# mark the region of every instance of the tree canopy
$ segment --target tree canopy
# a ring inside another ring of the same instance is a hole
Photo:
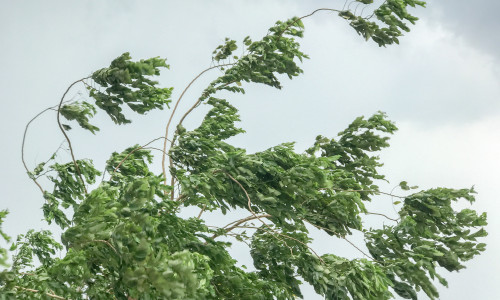
[[[304,34],[303,20],[320,12],[334,13],[344,19],[362,37],[384,47],[396,43],[417,19],[406,8],[426,5],[423,1],[387,0],[367,15],[351,9],[349,4],[341,10],[322,8],[304,16],[276,22],[261,39],[244,38],[240,55],[234,55],[240,43],[228,38],[212,54],[212,65],[194,78],[172,104],[173,87],[160,87],[155,77],[170,66],[160,57],[134,61],[127,52],[113,60],[110,65],[72,83],[64,93],[58,104],[43,111],[56,110],[58,124],[71,154],[71,161],[59,162],[57,152],[31,170],[24,161],[24,138],[22,155],[25,169],[44,197],[43,212],[47,224],[56,223],[63,231],[60,244],[49,231],[30,230],[13,241],[10,249],[0,249],[0,262],[5,268],[0,273],[0,299],[37,299],[293,299],[302,297],[301,284],[306,282],[327,299],[388,299],[396,295],[408,299],[417,299],[417,292],[422,291],[432,300],[438,297],[435,281],[447,286],[441,271],[457,271],[464,268],[464,263],[484,251],[485,245],[476,239],[485,236],[486,214],[469,209],[456,210],[455,202],[474,202],[474,190],[441,188],[422,190],[403,181],[398,186],[409,193],[406,197],[380,191],[377,183],[386,179],[379,169],[382,164],[376,153],[389,146],[389,138],[398,128],[382,112],[356,119],[335,137],[319,136],[305,152],[299,154],[292,143],[284,143],[254,154],[230,144],[228,139],[245,132],[236,125],[240,121],[237,109],[221,94],[245,93],[245,84],[256,83],[281,89],[281,81],[285,76],[291,79],[304,73],[299,64],[309,56],[302,52],[298,41]],[[79,159],[69,136],[75,124],[95,134],[100,130],[91,120],[98,111],[106,113],[116,125],[131,123],[126,114],[145,114],[152,109],[171,109],[164,135],[145,144],[132,146],[112,154],[102,171],[95,167],[91,159]],[[363,233],[368,254],[353,244],[353,251],[360,251],[364,258],[350,260],[331,253],[320,255],[311,247],[310,228],[320,229],[332,237],[347,239],[356,231]],[[382,213],[368,211],[364,204],[378,194],[388,194],[399,200],[393,202],[400,216],[381,228],[364,228],[363,215],[374,214],[388,218]],[[180,102],[193,82],[213,68],[223,73],[211,81],[176,125],[172,122]],[[203,221],[203,212],[219,211],[225,214],[236,209],[247,211],[248,216],[230,222],[221,228]],[[256,270],[248,271],[227,250],[233,242],[247,244]],[[184,119],[201,104],[210,108],[196,129],[188,129],[183,126]],[[82,84],[88,89],[88,101],[66,101],[66,95],[76,84]],[[178,215],[182,207],[199,207],[200,213],[186,219]],[[162,158],[162,173],[156,174],[151,170],[154,154]],[[362,7],[371,4],[371,0],[357,0]],[[7,216],[7,211],[0,211],[0,225]],[[45,188],[40,177],[45,177],[52,183]],[[163,149],[152,145],[163,140]],[[0,230],[2,238],[8,242],[10,238]]]

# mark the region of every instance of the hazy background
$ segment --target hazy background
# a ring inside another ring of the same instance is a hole
[[[251,152],[262,150],[283,142],[296,141],[298,152],[308,147],[318,134],[333,137],[359,115],[369,116],[379,110],[387,112],[400,128],[391,141],[391,147],[380,154],[390,183],[381,187],[388,192],[403,179],[422,188],[439,187],[467,188],[474,185],[478,193],[475,209],[489,212],[487,252],[467,264],[467,268],[459,273],[443,273],[449,282],[449,289],[439,287],[442,299],[496,299],[500,293],[500,234],[500,207],[497,194],[500,165],[500,34],[500,2],[489,0],[429,1],[428,8],[413,10],[421,19],[408,35],[400,39],[401,45],[381,49],[373,42],[366,43],[342,20],[331,13],[319,13],[304,21],[306,30],[301,48],[312,57],[302,65],[305,75],[293,80],[283,79],[283,91],[249,84],[246,96],[231,96],[228,100],[240,109],[243,127],[247,134],[234,138],[233,142]],[[20,147],[25,124],[40,111],[57,103],[70,83],[108,65],[112,59],[127,51],[136,59],[158,56],[166,57],[172,69],[162,72],[161,84],[174,87],[174,100],[197,73],[210,65],[211,51],[227,37],[240,41],[247,35],[258,40],[275,21],[305,15],[319,7],[342,8],[344,1],[228,1],[217,0],[207,1],[14,1],[0,0],[0,128],[2,143],[0,148],[2,172],[0,206],[11,211],[4,225],[5,231],[13,237],[31,228],[49,228],[41,221],[43,200],[37,187],[29,180],[21,164]],[[70,133],[77,158],[91,157],[98,167],[103,166],[110,153],[137,143],[143,143],[163,134],[169,110],[133,118],[134,124],[117,128],[103,113],[98,114],[94,121],[102,130],[95,136],[75,127]],[[26,158],[30,168],[47,159],[63,140],[56,123],[54,113],[50,112],[36,121],[27,133]],[[320,233],[314,232],[316,239],[313,246],[320,253],[331,252],[349,257],[362,257],[359,252],[344,241],[328,240]],[[179,109],[180,114],[191,106],[200,92],[218,71],[205,75],[186,95]],[[378,197],[371,206],[372,210],[385,211],[393,215],[390,197]],[[232,250],[241,262],[250,265],[248,250],[236,243]],[[207,216],[207,222],[225,224],[235,219],[237,214],[222,217]],[[186,122],[189,128],[197,125],[205,110],[201,107]],[[85,99],[85,88],[77,86],[68,93],[68,98]],[[368,218],[367,226],[381,225],[384,220]],[[305,299],[317,299],[309,288],[304,288]],[[360,236],[354,236],[351,240],[361,242]],[[61,159],[68,159],[67,154],[61,154]]]

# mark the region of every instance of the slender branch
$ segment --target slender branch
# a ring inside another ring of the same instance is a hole
[[[47,111],[52,110],[58,107],[58,105],[54,105],[56,106],[52,106],[45,109],[39,113],[29,121],[25,127],[25,128],[22,140],[21,151],[21,156],[22,162],[27,173],[29,174],[30,172],[29,168],[28,168],[25,160],[24,151],[26,138],[28,129],[32,122],[40,116]],[[37,182],[36,178],[32,178],[30,177],[38,187],[41,190],[42,194],[45,192],[41,185]]]
[[[258,215],[260,216],[252,215],[250,216],[245,218],[234,221],[224,226],[223,229],[225,229],[225,232],[228,233],[239,226],[239,225],[248,221],[260,218],[267,218],[272,217],[272,216],[268,214],[263,214],[265,215]],[[212,239],[214,239],[219,236],[221,235],[215,234],[212,237]],[[232,226],[228,228],[227,229],[228,226]]]
[[[375,215],[381,216],[392,221],[397,222],[399,221],[399,219],[395,219],[387,216],[387,215],[381,213],[369,212],[364,212],[364,214]]]
[[[60,118],[60,112],[64,99],[66,95],[73,86],[80,82],[82,82],[91,77],[87,77],[78,80],[72,83],[66,90],[61,98],[57,111],[57,122],[59,127],[61,131],[65,137],[68,143],[69,148],[73,163],[80,179],[82,183],[82,185],[85,191],[85,194],[87,194],[87,191],[84,180],[81,173],[80,169],[77,163],[75,158],[74,153],[71,142],[61,123]]]
[[[197,218],[200,219],[207,206],[206,204],[205,204],[198,215]]]
[[[376,261],[380,263],[382,263],[376,260],[371,256],[366,253],[353,243],[346,238],[347,237],[342,237],[342,239],[343,239],[353,246],[355,248],[365,256],[369,258],[374,261]]]
[[[294,22],[289,24],[279,33],[278,38],[279,39],[280,39],[284,32],[290,27],[295,24],[300,20],[310,17],[316,13],[320,11],[328,11],[339,12],[343,12],[340,10],[328,8],[320,8],[315,10],[314,11],[307,15],[305,15],[296,19]]]
[[[363,192],[379,194],[387,195],[392,197],[396,197],[401,199],[405,199],[407,197],[400,196],[385,192],[383,192],[376,190],[370,190],[356,189],[352,189],[348,190],[335,188],[322,188],[319,190],[332,190],[344,192]]]
[[[167,151],[167,141],[169,130],[170,125],[174,115],[181,100],[186,92],[196,80],[208,71],[213,69],[219,67],[219,66],[213,66],[204,70],[197,75],[186,87],[181,94],[176,102],[176,103],[168,121],[165,131],[165,136],[164,134],[165,139],[163,149],[164,153],[162,157],[162,169],[165,180],[164,179],[165,186],[167,183],[167,176],[165,166],[166,155],[165,154]],[[224,66],[225,65],[220,65],[220,66]]]
[[[14,286],[14,288],[19,289],[30,292],[35,293],[44,293],[46,296],[57,299],[65,300],[66,298],[50,293],[41,291],[35,289],[31,289],[18,286]]]
[[[369,258],[373,261],[383,264],[383,262],[374,259],[374,258],[367,254],[353,243],[343,236],[340,235],[336,232],[327,228],[314,224],[309,221],[305,219],[302,219],[302,220],[315,227],[319,229],[325,230],[325,231],[333,233],[337,237],[345,240],[354,247],[365,256]]]
[[[107,245],[111,248],[112,248],[114,252],[118,255],[119,255],[119,254],[115,247],[109,242],[105,240],[92,240],[95,242],[99,242],[103,243]]]

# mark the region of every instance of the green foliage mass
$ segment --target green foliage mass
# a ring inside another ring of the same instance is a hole
[[[485,236],[486,214],[479,214],[470,209],[454,210],[455,202],[474,201],[473,190],[439,188],[414,192],[394,204],[399,206],[399,217],[393,224],[374,229],[363,227],[362,216],[369,213],[364,204],[380,193],[377,182],[385,180],[377,152],[389,146],[388,139],[398,128],[381,111],[368,118],[359,117],[334,138],[318,136],[312,146],[302,153],[295,151],[293,143],[284,143],[254,154],[229,144],[228,139],[245,132],[235,124],[240,120],[237,109],[227,100],[215,97],[221,91],[244,93],[243,83],[250,82],[281,88],[280,77],[294,78],[303,72],[298,64],[308,56],[301,51],[297,38],[302,37],[304,28],[301,17],[277,22],[262,39],[254,41],[248,37],[244,39],[243,56],[233,56],[237,42],[229,38],[213,52],[213,62],[224,72],[205,88],[193,107],[205,104],[210,108],[198,128],[188,130],[178,123],[166,153],[170,161],[169,172],[157,174],[150,170],[154,157],[148,145],[136,145],[112,154],[101,173],[88,158],[64,163],[42,163],[28,173],[42,191],[45,202],[42,208],[45,220],[62,228],[61,244],[54,239],[49,231],[30,231],[18,237],[10,249],[13,259],[9,262],[7,249],[0,249],[0,264],[6,268],[0,272],[0,299],[302,299],[301,285],[306,282],[327,299],[388,299],[396,295],[408,299],[417,299],[417,292],[423,290],[431,300],[439,297],[433,279],[446,286],[442,271],[457,271],[464,268],[464,263],[484,251],[485,245],[476,240]],[[127,52],[82,81],[88,87],[90,101],[68,103],[60,107],[57,114],[94,133],[100,129],[89,123],[99,107],[117,124],[129,123],[123,112],[123,105],[140,114],[169,105],[172,88],[160,88],[152,78],[158,75],[161,67],[169,68],[164,59],[154,58],[133,62]],[[404,21],[413,23],[418,19],[407,12],[406,6],[423,6],[425,2],[408,0],[388,0],[372,12],[378,21],[371,21],[348,10],[336,11],[362,36],[382,46],[398,43],[403,31],[409,30]],[[356,231],[364,235],[369,254],[361,253],[365,258],[351,260],[332,254],[318,255],[310,246],[311,238],[308,229],[316,228],[333,237],[345,239]],[[222,227],[209,226],[201,217],[203,211],[219,211],[226,214],[237,209],[248,211],[249,216]],[[230,240],[248,243],[255,271],[248,271],[229,254]],[[179,214],[181,207],[200,207],[199,217],[182,218]],[[52,192],[45,190],[37,181],[42,175],[48,178]],[[399,186],[406,191],[418,188],[403,181]],[[8,213],[0,211],[0,226]],[[7,243],[11,240],[0,229],[0,234]],[[373,1],[359,0],[365,6]],[[166,184],[167,176],[174,184]]]

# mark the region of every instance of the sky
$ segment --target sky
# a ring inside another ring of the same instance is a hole
[[[467,268],[458,273],[445,273],[450,288],[439,287],[441,299],[495,299],[500,293],[500,206],[497,194],[500,164],[500,34],[500,2],[489,0],[444,0],[428,2],[427,8],[413,11],[420,19],[400,41],[400,45],[380,48],[373,42],[367,43],[336,15],[321,12],[304,21],[306,29],[301,48],[311,57],[302,66],[305,74],[291,81],[284,78],[282,91],[255,85],[248,86],[246,95],[231,96],[228,100],[239,109],[246,134],[232,139],[233,143],[251,152],[263,150],[280,143],[294,141],[299,152],[311,145],[318,134],[333,137],[358,116],[384,111],[400,128],[391,140],[391,147],[379,153],[384,164],[382,171],[391,183],[380,187],[388,192],[403,179],[422,188],[440,187],[465,188],[474,186],[478,194],[474,209],[488,212],[489,222],[486,252],[466,264]],[[9,208],[10,214],[4,224],[4,230],[13,237],[31,228],[45,229],[40,209],[43,200],[37,187],[30,181],[22,167],[20,149],[25,124],[40,111],[57,103],[69,84],[108,64],[123,52],[130,52],[134,59],[162,56],[171,66],[160,78],[161,85],[174,87],[174,100],[197,73],[210,66],[212,50],[227,37],[240,41],[248,35],[255,39],[262,37],[276,20],[305,15],[319,7],[342,8],[344,1],[255,0],[111,1],[47,1],[0,0],[0,102],[2,106],[0,121],[2,171],[0,209]],[[137,143],[143,143],[162,135],[170,111],[161,111],[134,118],[132,125],[116,127],[100,113],[94,120],[102,130],[95,136],[77,129],[70,132],[77,157],[91,157],[97,166],[103,166],[110,153]],[[27,134],[26,157],[30,168],[47,159],[63,140],[52,112],[38,119]],[[320,253],[331,252],[349,257],[360,257],[360,253],[342,241],[330,240],[315,231],[313,247]],[[185,111],[209,81],[218,75],[216,70],[197,81],[187,93],[179,109]],[[242,245],[235,245],[232,251],[241,263],[250,264],[247,251]],[[390,199],[379,197],[371,205],[376,209],[391,212]],[[185,124],[193,129],[205,112],[202,108],[191,115]],[[71,90],[67,97],[84,100],[84,88],[79,86]],[[305,287],[305,299],[316,299],[310,288]],[[206,215],[207,221],[216,221],[216,217]],[[369,219],[368,226],[381,221]],[[234,220],[227,216],[223,224]]]

